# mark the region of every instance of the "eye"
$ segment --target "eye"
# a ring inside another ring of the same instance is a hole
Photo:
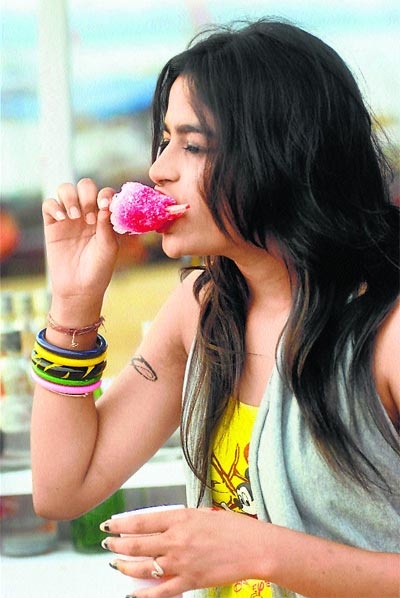
[[[186,144],[188,145],[184,146],[184,150],[194,154],[197,154],[204,150],[199,146],[194,145],[190,144]]]

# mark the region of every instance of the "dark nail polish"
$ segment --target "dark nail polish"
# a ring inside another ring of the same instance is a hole
[[[118,566],[117,566],[116,562],[112,561],[113,562],[109,562],[109,566],[114,569],[117,570],[118,570]]]
[[[108,532],[110,531],[110,525],[111,521],[110,520],[106,520],[106,521],[100,523],[99,527],[101,531]]]

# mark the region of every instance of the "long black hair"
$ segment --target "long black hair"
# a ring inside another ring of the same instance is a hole
[[[226,222],[248,242],[268,250],[268,240],[274,238],[293,275],[293,306],[285,330],[280,373],[294,393],[317,446],[333,469],[367,487],[379,474],[360,450],[344,424],[337,404],[338,380],[349,342],[353,343],[352,359],[346,381],[352,404],[357,400],[369,414],[395,452],[400,448],[378,400],[372,372],[372,354],[377,331],[398,297],[399,265],[399,216],[397,208],[391,204],[387,184],[389,169],[379,145],[374,125],[351,72],[335,51],[315,36],[288,22],[264,19],[256,22],[225,27],[196,39],[188,49],[169,61],[159,76],[153,109],[153,160],[158,152],[171,86],[178,76],[186,77],[194,108],[203,126],[208,127],[207,114],[211,113],[218,141],[206,167],[203,196],[219,228],[227,234]],[[244,362],[244,343],[249,294],[245,280],[233,261],[221,256],[206,256],[204,269],[194,286],[202,310],[192,360],[192,375],[196,367],[197,386],[185,397],[181,436],[187,461],[205,488],[213,432],[230,396],[235,395]]]

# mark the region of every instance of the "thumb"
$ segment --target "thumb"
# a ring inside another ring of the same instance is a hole
[[[114,230],[110,218],[111,213],[108,208],[104,208],[99,210],[97,218],[96,237],[100,243],[113,246],[118,247],[118,235]]]
[[[109,208],[111,201],[113,197],[116,192],[113,188],[109,187],[108,187],[101,189],[98,194],[97,201],[98,207],[100,211],[105,210],[109,210]]]

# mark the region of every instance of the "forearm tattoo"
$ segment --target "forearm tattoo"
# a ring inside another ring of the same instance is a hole
[[[156,373],[147,361],[140,355],[134,356],[131,360],[131,364],[138,373],[146,379],[150,381],[156,381],[158,378]]]

